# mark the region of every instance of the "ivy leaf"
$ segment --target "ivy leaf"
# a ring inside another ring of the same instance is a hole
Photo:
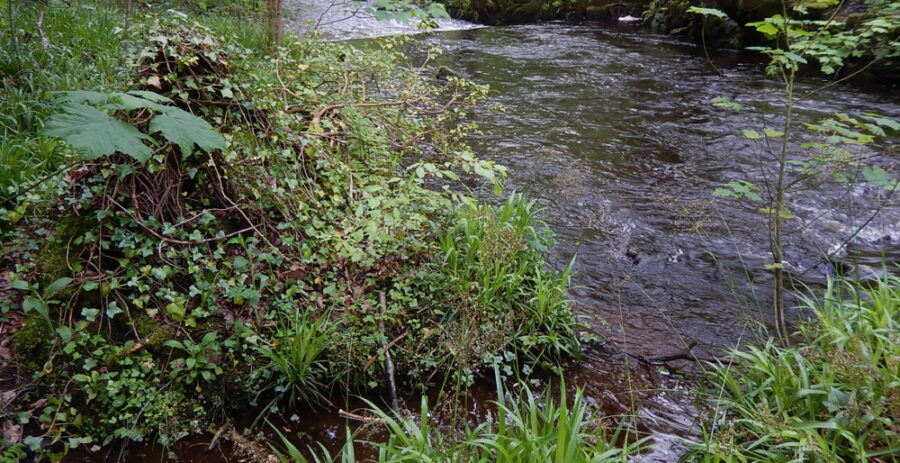
[[[44,129],[44,135],[60,138],[74,147],[81,155],[82,159],[90,160],[120,152],[129,156],[142,163],[147,161],[154,151],[142,141],[152,139],[135,128],[89,105],[76,103],[65,103],[62,108],[63,112],[54,115],[49,118]]]
[[[193,151],[193,146],[197,145],[200,149],[209,152],[226,147],[224,138],[214,130],[210,124],[202,119],[178,108],[167,108],[165,112],[152,119],[149,126],[149,132],[154,133],[161,132],[165,138],[179,146],[183,157],[188,157]]]

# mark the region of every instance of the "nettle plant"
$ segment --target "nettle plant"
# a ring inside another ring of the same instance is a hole
[[[773,273],[774,283],[773,315],[778,336],[787,342],[790,333],[785,320],[785,239],[787,222],[796,219],[791,210],[791,193],[804,182],[827,175],[844,182],[867,182],[884,188],[889,198],[900,186],[900,182],[881,166],[867,162],[870,157],[859,146],[872,143],[890,131],[900,130],[900,124],[888,118],[872,113],[853,115],[840,113],[817,121],[797,121],[795,110],[797,102],[811,96],[815,92],[799,93],[795,87],[801,66],[817,63],[822,73],[834,76],[846,66],[852,64],[857,70],[831,84],[846,80],[876,63],[890,61],[900,55],[900,43],[895,32],[900,30],[899,2],[888,3],[889,9],[876,12],[854,29],[835,19],[844,4],[830,0],[835,7],[827,20],[801,20],[790,17],[806,15],[806,6],[784,4],[782,13],[748,25],[769,39],[772,45],[749,48],[769,56],[766,73],[779,79],[783,85],[783,104],[776,120],[780,119],[780,125],[743,129],[743,136],[758,143],[764,162],[761,166],[763,177],[772,180],[761,186],[746,180],[728,182],[715,190],[713,194],[762,204],[758,211],[767,216],[772,262],[764,266]],[[729,16],[717,9],[691,7],[687,12],[722,19]],[[715,98],[711,104],[728,110],[741,111],[743,106],[726,98]],[[813,135],[798,133],[797,126],[801,126]],[[859,233],[859,228],[847,240]]]

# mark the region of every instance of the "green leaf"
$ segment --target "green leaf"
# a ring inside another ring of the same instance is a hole
[[[40,436],[26,436],[22,441],[22,443],[29,447],[32,452],[36,452],[40,451],[43,440]]]
[[[157,103],[172,103],[172,100],[169,98],[154,92],[149,91],[137,90],[129,91],[128,94],[137,96]]]
[[[91,322],[95,320],[98,315],[99,315],[100,311],[99,309],[89,308],[83,308],[81,311],[81,315],[87,320]]]
[[[193,151],[193,146],[197,145],[200,149],[209,152],[226,147],[224,138],[214,130],[210,124],[202,119],[178,108],[169,108],[163,113],[153,118],[150,123],[149,129],[151,133],[161,132],[165,138],[179,146],[183,157],[189,156]]]
[[[51,298],[64,288],[70,284],[74,280],[68,277],[64,277],[56,280],[46,287],[43,293],[44,298],[47,299]]]
[[[709,8],[695,7],[691,7],[686,10],[687,13],[699,14],[705,16],[711,16],[716,17],[722,19],[727,19],[728,15],[722,11],[717,9]]]
[[[886,170],[878,166],[868,166],[862,169],[862,173],[867,182],[889,189],[893,188],[897,183]]]
[[[107,310],[106,311],[106,315],[111,319],[115,317],[117,315],[123,312],[123,311],[118,305],[115,301],[111,301],[108,306]]]
[[[91,106],[80,104],[68,103],[63,106],[63,112],[49,117],[44,130],[45,135],[62,139],[74,147],[82,154],[82,158],[88,160],[110,155],[116,152],[120,152],[129,156],[142,163],[147,161],[154,152],[142,140],[153,140],[132,126],[112,117],[108,114]]]
[[[740,111],[744,109],[744,108],[741,104],[733,102],[727,98],[718,97],[712,99],[711,102],[714,106],[732,110],[736,111]]]
[[[234,259],[233,264],[233,266],[234,270],[239,271],[243,270],[250,262],[249,260],[242,256],[238,256]]]
[[[63,342],[67,343],[72,340],[73,333],[71,329],[67,326],[60,326],[55,329],[57,333],[63,341]]]
[[[794,427],[798,429],[837,429],[838,427],[836,423],[832,421],[827,421],[823,422],[819,421],[809,421],[796,424]]]
[[[23,300],[22,307],[23,311],[27,313],[33,311],[34,311],[46,317],[49,313],[49,309],[44,301],[38,298],[31,296],[26,296]]]
[[[743,129],[742,133],[746,138],[755,140],[763,138],[759,133],[754,130],[750,129]]]
[[[758,22],[750,23],[746,25],[750,27],[755,27],[757,31],[763,34],[770,39],[775,38],[778,34],[779,30],[774,24],[763,21]]]
[[[429,17],[434,18],[447,19],[451,19],[450,15],[447,12],[443,4],[439,3],[432,3],[427,6],[425,11]]]
[[[787,51],[785,51],[784,54],[786,57],[792,61],[797,62],[804,64],[806,64],[807,60],[801,56],[795,53]]]
[[[184,349],[184,344],[177,340],[168,340],[163,343],[164,347],[165,346],[173,348]]]

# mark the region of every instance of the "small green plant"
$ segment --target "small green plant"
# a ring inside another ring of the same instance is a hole
[[[331,364],[325,356],[334,334],[326,316],[316,320],[311,320],[308,315],[295,315],[281,322],[271,345],[261,346],[258,351],[269,361],[270,375],[273,379],[272,387],[276,394],[276,401],[286,399],[289,408],[293,408],[298,401],[309,404],[321,403],[327,398],[323,395],[327,386],[328,378],[339,376],[337,372],[331,371]]]
[[[209,383],[224,372],[217,363],[217,359],[222,351],[217,332],[208,332],[201,339],[197,344],[190,339],[180,340],[171,339],[164,342],[165,346],[181,351],[184,357],[170,363],[171,369],[169,374],[171,378],[180,380],[190,384],[197,384],[202,380]]]

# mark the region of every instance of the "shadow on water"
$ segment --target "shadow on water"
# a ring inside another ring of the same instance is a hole
[[[624,353],[653,356],[678,351],[694,340],[698,354],[715,355],[754,338],[760,325],[769,324],[769,277],[762,267],[768,262],[766,222],[753,206],[716,198],[711,192],[722,182],[741,179],[761,183],[758,146],[740,136],[741,129],[778,125],[779,83],[762,76],[760,58],[742,52],[720,51],[713,58],[722,75],[713,71],[697,47],[631,27],[554,23],[444,32],[424,38],[419,45],[439,44],[447,50],[438,62],[496,90],[489,102],[505,106],[505,112],[481,109],[472,116],[484,133],[470,140],[476,154],[509,167],[507,190],[525,191],[544,207],[544,217],[559,239],[553,259],[560,266],[576,255],[575,287],[570,293],[580,312],[605,342],[588,350],[583,360],[567,370],[567,384],[583,386],[590,402],[610,415],[637,414],[641,428],[653,433],[659,444],[643,461],[676,461],[680,451],[680,439],[695,434],[696,410],[692,390],[700,365],[678,360],[664,367],[640,365]],[[834,267],[874,274],[882,264],[900,262],[900,209],[896,200],[881,207],[881,213],[825,265],[821,257],[835,250],[878,208],[884,193],[863,185],[844,185],[818,181],[803,185],[792,198],[797,219],[788,234],[787,269],[808,286],[821,285]],[[836,112],[873,112],[900,117],[900,95],[894,89],[829,88],[798,104],[799,119],[810,121]],[[333,410],[283,417],[277,425],[301,434],[304,442],[322,442],[334,450],[342,444],[346,422]],[[227,447],[208,451],[208,441],[187,441],[173,449],[184,462],[234,461]],[[473,388],[464,410],[470,419],[482,418],[494,397],[488,380]],[[876,162],[896,168],[896,138],[869,148]],[[744,105],[748,110],[737,114],[710,106],[710,99],[724,96]],[[828,82],[811,78],[799,84],[801,93]],[[408,401],[409,409],[418,411],[418,397]],[[490,200],[491,194],[472,185],[481,196]],[[378,439],[377,429],[362,438]]]

